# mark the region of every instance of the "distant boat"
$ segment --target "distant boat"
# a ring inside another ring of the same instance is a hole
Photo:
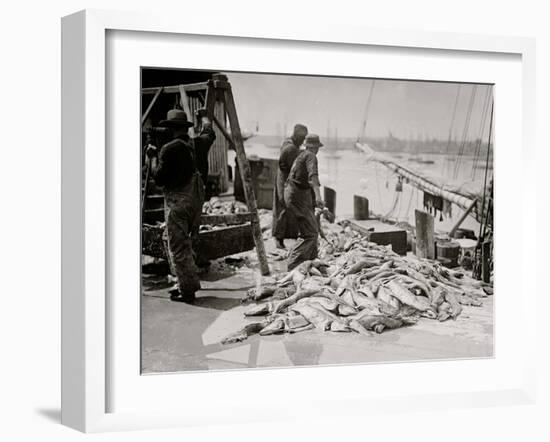
[[[408,159],[408,161],[413,162],[415,162],[421,164],[433,164],[436,162],[433,160],[425,159],[418,157],[412,157]]]

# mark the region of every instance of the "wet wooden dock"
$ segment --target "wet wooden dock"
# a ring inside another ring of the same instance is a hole
[[[242,316],[246,307],[239,303],[247,288],[254,286],[256,276],[250,268],[243,267],[235,273],[209,275],[194,305],[171,302],[166,289],[152,286],[149,281],[142,295],[142,368],[144,373],[187,371],[322,365],[329,364],[369,363],[466,358],[484,358],[493,356],[493,298],[485,298],[483,307],[465,306],[461,315],[454,321],[440,322],[423,318],[415,325],[385,332],[371,337],[366,337],[353,333],[335,333],[313,330],[292,334],[265,336],[254,336],[241,343],[221,346],[220,340],[228,334],[241,328],[247,320]],[[271,265],[283,267],[284,262],[276,262]]]

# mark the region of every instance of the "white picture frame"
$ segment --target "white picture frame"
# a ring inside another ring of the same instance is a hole
[[[234,409],[208,415],[199,408],[195,416],[176,411],[169,413],[152,406],[149,411],[117,412],[108,411],[108,394],[112,386],[107,374],[111,355],[107,337],[111,314],[107,297],[108,277],[109,204],[106,144],[107,95],[106,72],[106,33],[110,31],[134,31],[170,34],[230,37],[249,39],[270,39],[289,42],[336,43],[343,45],[367,45],[381,48],[430,49],[473,52],[481,56],[485,53],[512,54],[521,57],[522,90],[521,153],[525,171],[534,160],[535,56],[535,40],[525,38],[383,30],[347,27],[342,25],[297,28],[279,23],[269,25],[253,21],[234,29],[230,21],[219,19],[198,22],[188,21],[184,23],[169,14],[161,15],[93,10],[86,10],[63,18],[62,25],[62,325],[62,423],[85,432],[207,424],[214,415],[218,422],[250,421],[311,415],[322,416],[326,414],[319,399],[311,399],[313,406],[306,410],[289,404],[288,409],[277,412],[267,407],[240,418],[236,416],[237,401]],[[339,398],[339,413],[366,413],[383,410],[393,412],[408,409],[434,409],[519,403],[533,403],[535,395],[535,338],[536,323],[532,320],[521,332],[525,338],[524,373],[521,383],[488,390],[479,389],[466,393],[431,392],[424,395],[389,395],[377,398],[376,404],[343,396]],[[521,304],[536,303],[535,281],[522,278]],[[534,177],[525,176],[521,193],[526,205],[536,200],[534,192],[527,192],[526,188],[535,188]],[[536,245],[523,244],[520,248],[520,261],[524,264]],[[286,377],[292,376],[292,370],[278,370]],[[523,226],[528,222],[529,213],[522,214]],[[237,375],[243,380],[247,372],[242,372]]]

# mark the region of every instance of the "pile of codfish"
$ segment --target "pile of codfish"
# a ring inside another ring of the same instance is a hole
[[[244,203],[237,201],[223,201],[217,197],[212,197],[210,200],[203,203],[202,212],[203,214],[214,215],[218,215],[240,213],[244,213],[248,212],[248,208]]]
[[[344,226],[338,230],[329,232],[325,235],[318,259],[304,262],[274,283],[260,284],[248,291],[243,302],[251,305],[244,314],[251,322],[222,340],[223,344],[240,342],[255,334],[268,335],[279,333],[293,333],[311,329],[333,332],[353,332],[368,336],[388,330],[416,324],[422,318],[444,321],[457,318],[461,313],[464,305],[477,307],[482,305],[482,299],[492,294],[492,287],[488,284],[475,280],[463,272],[446,268],[435,261],[419,259],[413,256],[401,256],[392,251],[390,246],[380,246]]]

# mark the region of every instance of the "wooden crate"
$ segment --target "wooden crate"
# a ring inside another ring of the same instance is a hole
[[[240,225],[223,227],[208,231],[204,231],[199,234],[198,241],[193,243],[193,248],[199,257],[210,260],[239,253],[253,249],[254,247],[251,224],[249,223]]]
[[[380,245],[392,245],[392,250],[400,255],[405,255],[407,252],[407,235],[406,231],[395,226],[386,224],[376,220],[354,220],[350,222],[350,226],[355,230],[368,237],[370,241]]]
[[[197,240],[193,241],[193,249],[201,260],[210,260],[254,249],[254,244],[250,222],[251,216],[250,212],[240,214],[214,215],[202,215],[200,224],[205,225],[227,224],[227,226],[200,232]],[[142,233],[142,253],[154,257],[166,259],[166,253],[163,239],[164,227],[157,225],[153,225],[143,224]]]

